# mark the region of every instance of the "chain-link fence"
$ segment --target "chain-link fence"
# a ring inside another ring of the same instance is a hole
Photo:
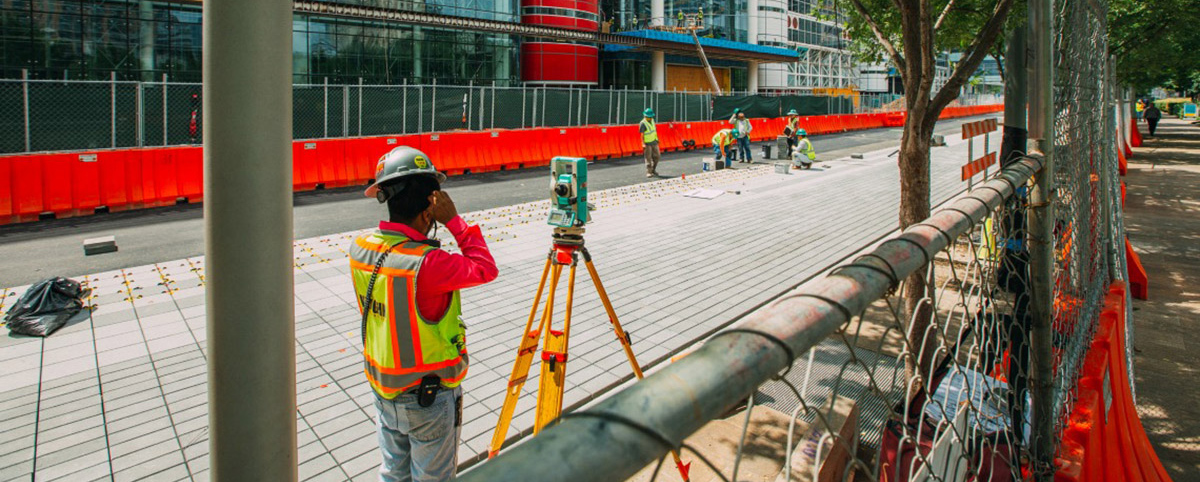
[[[1110,77],[1106,30],[1106,1],[1089,2],[1076,0],[1055,3],[1054,28],[1054,128],[1053,149],[1056,196],[1052,196],[1055,245],[1053,334],[1054,404],[1057,414],[1054,433],[1061,436],[1074,402],[1071,397],[1082,367],[1083,360],[1097,327],[1104,289],[1112,278],[1124,279],[1123,256],[1116,256],[1115,247],[1124,248],[1124,236],[1119,207],[1110,202],[1120,192],[1116,176],[1117,157],[1115,137],[1117,130],[1112,108],[1096,108],[1115,104]]]
[[[646,107],[655,109],[659,122],[702,121],[727,118],[737,107],[752,117],[780,117],[795,108],[800,115],[843,114],[903,109],[902,101],[864,96],[862,102],[845,97],[734,94],[718,96],[701,92],[585,89],[530,87],[415,85],[360,85],[298,84],[293,86],[293,138],[310,139],[406,134],[459,130],[508,129],[530,127],[628,124],[639,122]],[[0,113],[0,153],[11,153],[199,144],[203,139],[202,86],[197,83],[164,82],[15,80],[0,80],[0,102],[11,107]],[[979,100],[962,100],[959,105],[971,105]]]

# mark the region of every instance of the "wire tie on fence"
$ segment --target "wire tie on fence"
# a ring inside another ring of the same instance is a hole
[[[654,440],[664,447],[669,450],[674,450],[678,448],[663,434],[645,425],[624,416],[609,412],[578,411],[561,414],[556,423],[557,424],[568,418],[592,418],[615,423],[619,425],[623,425],[647,436]]]
[[[785,369],[780,373],[776,375],[776,379],[781,379],[789,373],[795,360],[795,355],[793,350],[781,339],[769,333],[763,331],[747,328],[732,328],[718,333],[711,337],[710,341],[727,334],[736,333],[745,333],[758,335],[777,345],[784,351],[788,361]]]
[[[983,185],[976,188],[978,190],[982,190],[986,189],[995,192],[998,197],[1003,201],[1006,197],[997,189],[991,186]],[[1013,192],[1015,195],[1015,188]],[[1011,183],[1008,184],[1011,186]],[[999,178],[1002,179],[1004,178]],[[989,210],[990,212],[990,207]]]
[[[894,293],[898,288],[900,282],[899,278],[894,269],[888,262],[878,255],[871,253],[858,258],[872,257],[880,260],[888,269],[886,270],[870,264],[861,264],[856,261],[849,264],[836,267],[831,271],[830,275],[836,275],[845,269],[852,268],[861,268],[877,272],[888,278],[889,282],[888,295]]]

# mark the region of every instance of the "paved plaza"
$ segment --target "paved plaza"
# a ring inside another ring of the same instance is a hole
[[[866,153],[865,159],[820,161],[812,170],[783,175],[764,164],[604,190],[592,194],[598,208],[585,236],[597,268],[643,365],[657,365],[896,228],[899,185],[894,149]],[[16,337],[0,330],[0,480],[127,480],[207,480],[208,456],[205,339],[204,258],[197,257],[80,276],[90,290],[90,307],[49,338]],[[359,318],[349,280],[346,248],[358,231],[298,240],[294,243],[299,453],[301,480],[374,480],[379,458],[373,423],[372,393],[361,372]],[[549,245],[548,202],[540,201],[469,213],[463,218],[481,226],[501,271],[498,281],[462,293],[472,365],[466,381],[461,463],[481,461],[494,428],[515,352]],[[598,398],[632,376],[584,270],[579,271],[564,407],[576,407]],[[947,135],[949,146],[933,149],[933,202],[938,204],[964,190],[959,168],[967,160],[966,142]],[[538,367],[534,365],[509,436],[527,433],[532,422]],[[26,288],[0,288],[0,315]],[[724,192],[711,201],[682,195],[700,187]],[[699,162],[699,157],[671,162]]]

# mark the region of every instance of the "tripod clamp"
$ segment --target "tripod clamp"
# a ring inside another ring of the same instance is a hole
[[[569,266],[573,266],[577,264],[577,259],[575,255],[576,251],[582,251],[586,260],[591,258],[584,246],[584,228],[580,227],[555,227],[552,236],[552,249],[554,262],[559,265]]]

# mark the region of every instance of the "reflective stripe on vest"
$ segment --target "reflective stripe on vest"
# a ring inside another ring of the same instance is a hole
[[[421,378],[430,374],[437,374],[445,387],[452,388],[459,385],[466,373],[468,364],[465,340],[465,327],[461,319],[461,305],[459,293],[455,291],[445,314],[435,322],[424,320],[419,312],[415,298],[416,278],[425,256],[436,248],[412,241],[398,233],[378,231],[358,237],[350,247],[351,274],[360,310],[369,309],[364,340],[364,371],[372,387],[380,396],[390,399],[420,383]],[[385,250],[396,243],[381,267],[369,300],[366,290],[376,263]]]
[[[802,153],[806,155],[809,160],[814,160],[816,156],[814,148],[809,139],[805,138],[800,140],[797,146],[797,151]]]
[[[787,127],[791,128],[793,132],[794,133],[798,126],[798,122],[799,118],[797,117],[789,117],[787,120]]]
[[[658,141],[658,136],[657,136],[655,123],[646,119],[643,119],[640,125],[645,127],[645,132],[642,132],[643,144],[647,144]]]
[[[711,140],[714,145],[725,146],[731,144],[733,139],[731,130],[726,129],[718,131]]]

